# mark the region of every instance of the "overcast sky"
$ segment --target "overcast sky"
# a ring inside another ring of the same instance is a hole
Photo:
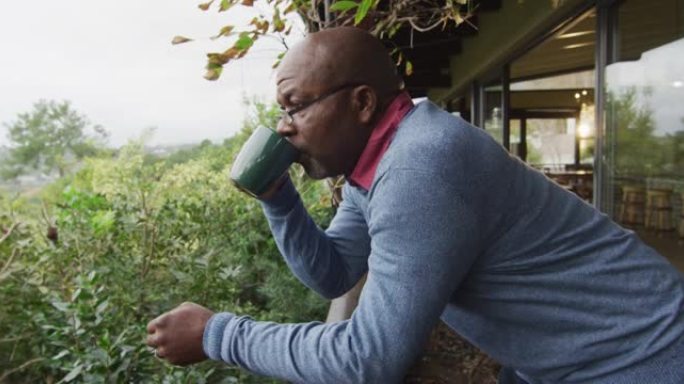
[[[0,123],[11,123],[19,113],[30,111],[33,104],[40,99],[69,100],[75,109],[89,118],[92,123],[103,125],[111,134],[110,144],[117,146],[139,136],[146,127],[157,127],[150,144],[170,144],[198,142],[204,139],[219,141],[238,131],[245,112],[242,102],[243,96],[256,96],[268,101],[273,100],[275,74],[271,67],[282,46],[275,40],[266,40],[254,46],[250,55],[226,66],[220,80],[211,82],[204,79],[205,53],[227,49],[230,40],[209,40],[223,25],[251,19],[256,9],[241,6],[227,13],[203,12],[196,7],[201,1],[185,0],[62,0],[2,1],[0,6]],[[200,39],[190,43],[174,46],[169,43],[176,34]],[[7,145],[6,128],[0,126],[0,146]],[[295,34],[295,40],[302,37],[301,27]]]
[[[684,39],[680,39],[644,52],[639,60],[620,62],[608,66],[606,72],[608,89],[619,94],[634,88],[637,92],[636,107],[650,110],[655,126],[656,135],[672,134],[684,130],[684,112],[682,105],[684,98],[684,58]]]

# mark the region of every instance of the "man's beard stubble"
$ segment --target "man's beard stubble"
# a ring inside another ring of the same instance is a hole
[[[318,161],[304,154],[303,153],[297,162],[300,163],[309,177],[316,180],[321,180],[332,176],[328,170]]]

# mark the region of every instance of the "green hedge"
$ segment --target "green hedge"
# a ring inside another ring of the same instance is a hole
[[[272,382],[217,363],[208,362],[187,368],[174,368],[155,359],[144,344],[146,322],[184,301],[193,301],[217,311],[225,310],[264,319],[286,322],[322,320],[328,303],[303,287],[289,272],[276,248],[258,202],[237,191],[227,180],[227,172],[238,148],[257,124],[272,124],[278,113],[277,108],[256,103],[241,133],[221,146],[205,143],[197,149],[163,159],[147,156],[141,143],[132,143],[121,149],[114,158],[89,159],[77,174],[45,188],[41,198],[11,198],[5,194],[0,197],[0,226],[6,230],[15,222],[22,222],[0,246],[0,376],[6,383],[67,382],[107,383],[245,383]],[[319,223],[328,224],[332,214],[327,188],[322,183],[305,180],[300,169],[290,171],[311,213]],[[57,241],[49,240],[47,231],[53,225],[58,233]]]

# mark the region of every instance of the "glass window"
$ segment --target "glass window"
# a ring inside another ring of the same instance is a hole
[[[483,128],[500,143],[503,144],[503,128],[502,99],[503,95],[501,83],[496,83],[491,85],[484,87],[483,92],[484,106]]]
[[[510,153],[524,160],[526,156],[525,150],[523,147],[523,140],[522,123],[521,119],[510,119]]]
[[[684,210],[681,205],[684,194],[684,79],[684,14],[681,0],[652,1],[648,0],[629,0],[620,4],[617,12],[618,28],[617,45],[618,61],[606,67],[606,146],[605,150],[608,176],[604,205],[618,222],[635,228],[643,239],[665,254],[677,251],[676,237],[684,238]]]
[[[565,170],[565,164],[574,164],[575,160],[575,141],[576,119],[572,118],[558,119],[547,118],[545,119],[533,118],[527,120],[527,162],[538,168],[553,172]]]
[[[596,9],[592,8],[565,23],[550,37],[511,62],[510,102],[512,119],[520,119],[520,144],[516,144],[516,129],[511,121],[511,144],[511,149],[522,148],[523,158],[532,165],[548,172],[569,174],[574,173],[591,176],[593,167],[595,139],[595,110],[594,103],[595,71]]]

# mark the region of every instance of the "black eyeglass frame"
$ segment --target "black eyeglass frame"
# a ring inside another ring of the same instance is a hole
[[[289,110],[282,108],[281,120],[283,120],[287,125],[291,125],[294,121],[294,115],[299,112],[339,92],[348,88],[358,87],[365,84],[361,83],[345,83],[328,91],[324,93],[310,101],[301,104],[294,108]]]

